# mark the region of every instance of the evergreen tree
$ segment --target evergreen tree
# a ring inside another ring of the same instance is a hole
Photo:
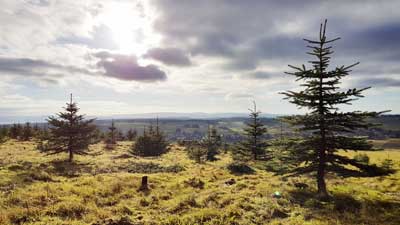
[[[265,154],[266,149],[268,146],[267,142],[263,139],[267,131],[266,127],[262,123],[260,117],[260,111],[257,111],[256,103],[253,101],[254,109],[249,109],[250,113],[250,120],[246,124],[246,128],[244,128],[245,138],[240,144],[238,148],[235,152],[241,159],[250,158],[257,160],[260,156]]]
[[[135,130],[129,129],[126,136],[127,140],[132,141],[135,139],[137,135],[137,131]]]
[[[218,150],[222,143],[221,142],[221,138],[215,128],[208,125],[207,135],[206,137],[201,143],[207,150],[206,159],[209,161],[214,161],[217,159],[216,156],[219,152]]]
[[[122,131],[118,131],[117,134],[117,138],[115,138],[119,141],[124,141],[126,139],[124,133]]]
[[[47,119],[49,124],[50,134],[49,138],[43,150],[44,151],[50,154],[56,154],[60,153],[65,152],[69,154],[69,162],[72,162],[74,154],[82,155],[86,155],[88,150],[95,127],[92,123],[93,123],[94,119],[86,120],[84,119],[84,115],[78,115],[79,108],[78,108],[76,103],[72,101],[72,93],[70,102],[66,104],[65,112],[61,112],[57,114],[57,117],[51,116]]]
[[[328,70],[332,52],[330,44],[340,38],[328,40],[325,35],[326,27],[326,19],[324,24],[321,24],[319,38],[318,40],[305,40],[309,45],[308,47],[312,50],[309,54],[316,57],[316,60],[309,62],[313,65],[311,69],[307,68],[303,65],[299,67],[289,65],[295,72],[286,73],[292,75],[298,80],[303,82],[300,86],[305,88],[299,92],[292,91],[282,92],[288,100],[299,107],[309,109],[308,113],[304,115],[297,115],[284,117],[285,122],[298,128],[302,134],[303,138],[286,142],[291,144],[285,148],[289,151],[285,162],[290,162],[296,165],[290,172],[297,174],[312,172],[316,172],[316,177],[318,189],[318,196],[323,199],[329,197],[326,187],[325,178],[326,171],[339,171],[348,170],[344,165],[349,164],[364,169],[371,168],[366,165],[358,163],[354,160],[346,157],[337,153],[338,149],[355,150],[371,149],[371,145],[367,143],[365,138],[356,137],[349,135],[358,129],[364,129],[373,125],[365,121],[366,118],[375,117],[383,112],[363,112],[359,111],[349,112],[340,112],[338,106],[342,104],[349,104],[353,101],[362,96],[362,92],[368,88],[355,89],[350,89],[346,91],[339,91],[339,85],[342,78],[349,75],[350,69],[359,63],[353,64],[349,66],[339,66],[332,70]]]
[[[199,143],[197,142],[193,142],[188,145],[186,149],[187,149],[187,154],[189,158],[193,160],[197,163],[201,164],[202,163],[206,160],[207,154],[207,149]]]
[[[39,138],[40,133],[40,129],[38,124],[36,122],[35,124],[32,129],[33,129],[33,135],[35,138]]]
[[[108,129],[109,130],[107,134],[106,140],[105,141],[107,150],[108,149],[113,149],[115,147],[117,136],[117,128],[115,127],[114,120],[112,120],[111,125]]]
[[[0,130],[0,143],[4,143],[7,139],[8,134],[9,130],[6,126],[3,125]]]
[[[21,140],[26,141],[30,140],[33,137],[34,133],[33,128],[31,126],[29,122],[27,122],[23,128],[22,131]]]
[[[48,140],[50,136],[50,134],[47,126],[46,125],[42,125],[44,126],[40,129],[39,140]]]
[[[158,156],[167,152],[168,150],[168,143],[165,139],[165,138],[164,134],[160,131],[158,121],[158,117],[157,120],[157,124],[155,130],[151,124],[149,127],[147,132],[145,128],[142,136],[137,137],[137,139],[133,145],[130,151],[131,154],[141,156]]]
[[[103,139],[104,141],[104,136],[102,131],[101,131],[97,126],[95,130],[94,130],[92,139],[91,143],[94,144],[101,142]]]
[[[22,132],[22,129],[20,125],[18,124],[13,124],[10,129],[9,132],[9,137],[13,139],[17,139],[21,136]]]

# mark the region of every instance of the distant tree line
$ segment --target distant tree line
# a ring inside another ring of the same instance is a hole
[[[8,139],[13,139],[21,141],[29,141],[35,139],[40,139],[48,135],[48,129],[46,125],[41,126],[37,124],[32,125],[32,124],[28,122],[24,124],[21,124],[4,125],[0,127],[0,140],[6,141]]]

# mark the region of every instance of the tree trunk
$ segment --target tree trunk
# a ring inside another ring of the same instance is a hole
[[[327,192],[325,180],[325,171],[326,155],[325,150],[320,149],[319,152],[319,160],[317,174],[317,178],[318,194],[318,198],[322,199],[320,200],[325,200],[329,198],[329,196]]]
[[[69,150],[69,162],[72,162],[73,160],[73,151],[71,150]]]
[[[149,190],[148,185],[148,176],[143,176],[141,181],[141,185],[139,189],[139,191],[144,191]]]

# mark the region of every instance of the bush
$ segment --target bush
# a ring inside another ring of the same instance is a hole
[[[381,168],[387,171],[393,171],[393,167],[394,165],[393,160],[389,159],[384,159],[381,163]]]
[[[244,163],[242,162],[231,162],[227,167],[227,168],[231,173],[242,174],[249,174],[254,173],[254,170],[250,167]]]
[[[206,160],[207,154],[207,149],[202,147],[201,145],[192,145],[188,147],[187,150],[188,157],[193,160],[197,163],[202,163]]]
[[[370,159],[369,158],[367,154],[364,154],[363,153],[355,155],[353,159],[360,163],[364,164],[368,164]]]
[[[167,152],[168,150],[168,144],[163,134],[157,130],[155,132],[151,127],[150,130],[147,134],[145,131],[143,135],[138,137],[136,141],[133,145],[131,150],[130,153],[137,156],[159,156]]]

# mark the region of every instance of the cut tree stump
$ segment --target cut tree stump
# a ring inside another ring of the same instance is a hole
[[[141,181],[141,185],[139,189],[137,190],[141,191],[145,191],[149,190],[148,183],[148,176],[143,176]]]

